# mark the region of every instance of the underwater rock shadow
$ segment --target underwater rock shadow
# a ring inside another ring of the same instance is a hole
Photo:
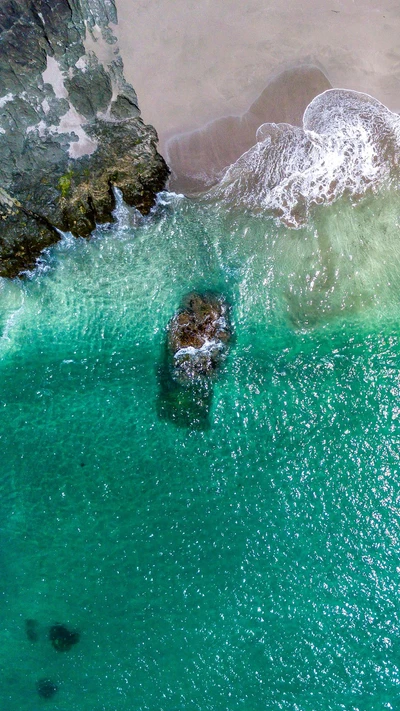
[[[25,619],[25,630],[27,638],[31,642],[37,642],[39,638],[39,626],[37,620],[31,618]]]
[[[194,382],[181,383],[177,382],[172,375],[170,361],[170,352],[167,344],[165,342],[160,366],[158,372],[158,383],[159,389],[156,408],[159,419],[168,421],[179,427],[202,430],[211,429],[210,417],[213,395],[213,388],[210,382]]]
[[[38,695],[42,698],[47,700],[52,698],[58,691],[58,687],[52,680],[48,679],[39,679],[36,685]]]

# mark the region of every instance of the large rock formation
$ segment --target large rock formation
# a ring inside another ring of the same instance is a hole
[[[70,231],[77,236],[88,236],[97,223],[109,221],[114,204],[113,186],[120,188],[127,203],[146,213],[153,204],[155,193],[163,189],[169,170],[156,149],[157,137],[155,130],[141,121],[135,90],[124,80],[122,62],[112,28],[117,19],[113,0],[2,0],[0,8],[0,214],[2,224],[0,234],[0,276],[14,276],[21,270],[32,265],[40,250],[60,238],[57,230]]]

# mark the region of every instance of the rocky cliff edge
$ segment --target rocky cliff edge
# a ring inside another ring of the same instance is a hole
[[[33,265],[41,250],[59,239],[59,231],[70,231],[76,236],[88,236],[97,224],[110,221],[114,205],[113,186],[120,188],[127,203],[138,208],[144,214],[150,210],[157,192],[164,187],[169,170],[157,150],[157,136],[153,127],[145,125],[141,119],[135,91],[124,79],[122,62],[113,29],[117,21],[114,0],[0,0],[0,276],[13,276]]]

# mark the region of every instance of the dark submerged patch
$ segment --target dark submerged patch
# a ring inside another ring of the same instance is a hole
[[[65,625],[56,624],[51,627],[49,633],[49,638],[52,645],[57,651],[68,651],[75,645],[79,642],[80,638],[80,634],[76,631],[71,631]]]
[[[36,686],[38,694],[41,698],[50,699],[56,694],[58,690],[58,686],[52,681],[48,679],[39,679]]]

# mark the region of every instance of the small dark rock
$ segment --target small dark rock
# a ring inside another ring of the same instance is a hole
[[[32,619],[28,619],[26,620],[25,621],[25,629],[28,640],[32,642],[37,642],[39,637],[38,632],[38,623],[36,620]]]
[[[217,369],[231,336],[231,331],[228,319],[228,307],[223,299],[213,294],[201,294],[193,292],[184,299],[182,307],[172,319],[168,328],[168,342],[173,360],[174,377],[180,380],[192,380],[204,376],[210,376]]]
[[[60,652],[65,651],[69,651],[71,647],[78,643],[80,638],[80,634],[78,632],[69,630],[66,626],[57,624],[51,627],[49,633],[49,637],[50,641],[55,649]]]
[[[53,697],[56,693],[58,689],[57,685],[49,679],[40,679],[37,683],[37,691],[39,696],[45,699],[49,699]]]
[[[169,323],[162,361],[159,371],[159,393],[157,407],[159,417],[170,421],[179,426],[204,430],[210,428],[209,415],[211,409],[213,393],[212,381],[227,351],[227,347],[232,335],[229,319],[229,309],[223,298],[214,294],[192,292],[185,297],[180,308]]]

